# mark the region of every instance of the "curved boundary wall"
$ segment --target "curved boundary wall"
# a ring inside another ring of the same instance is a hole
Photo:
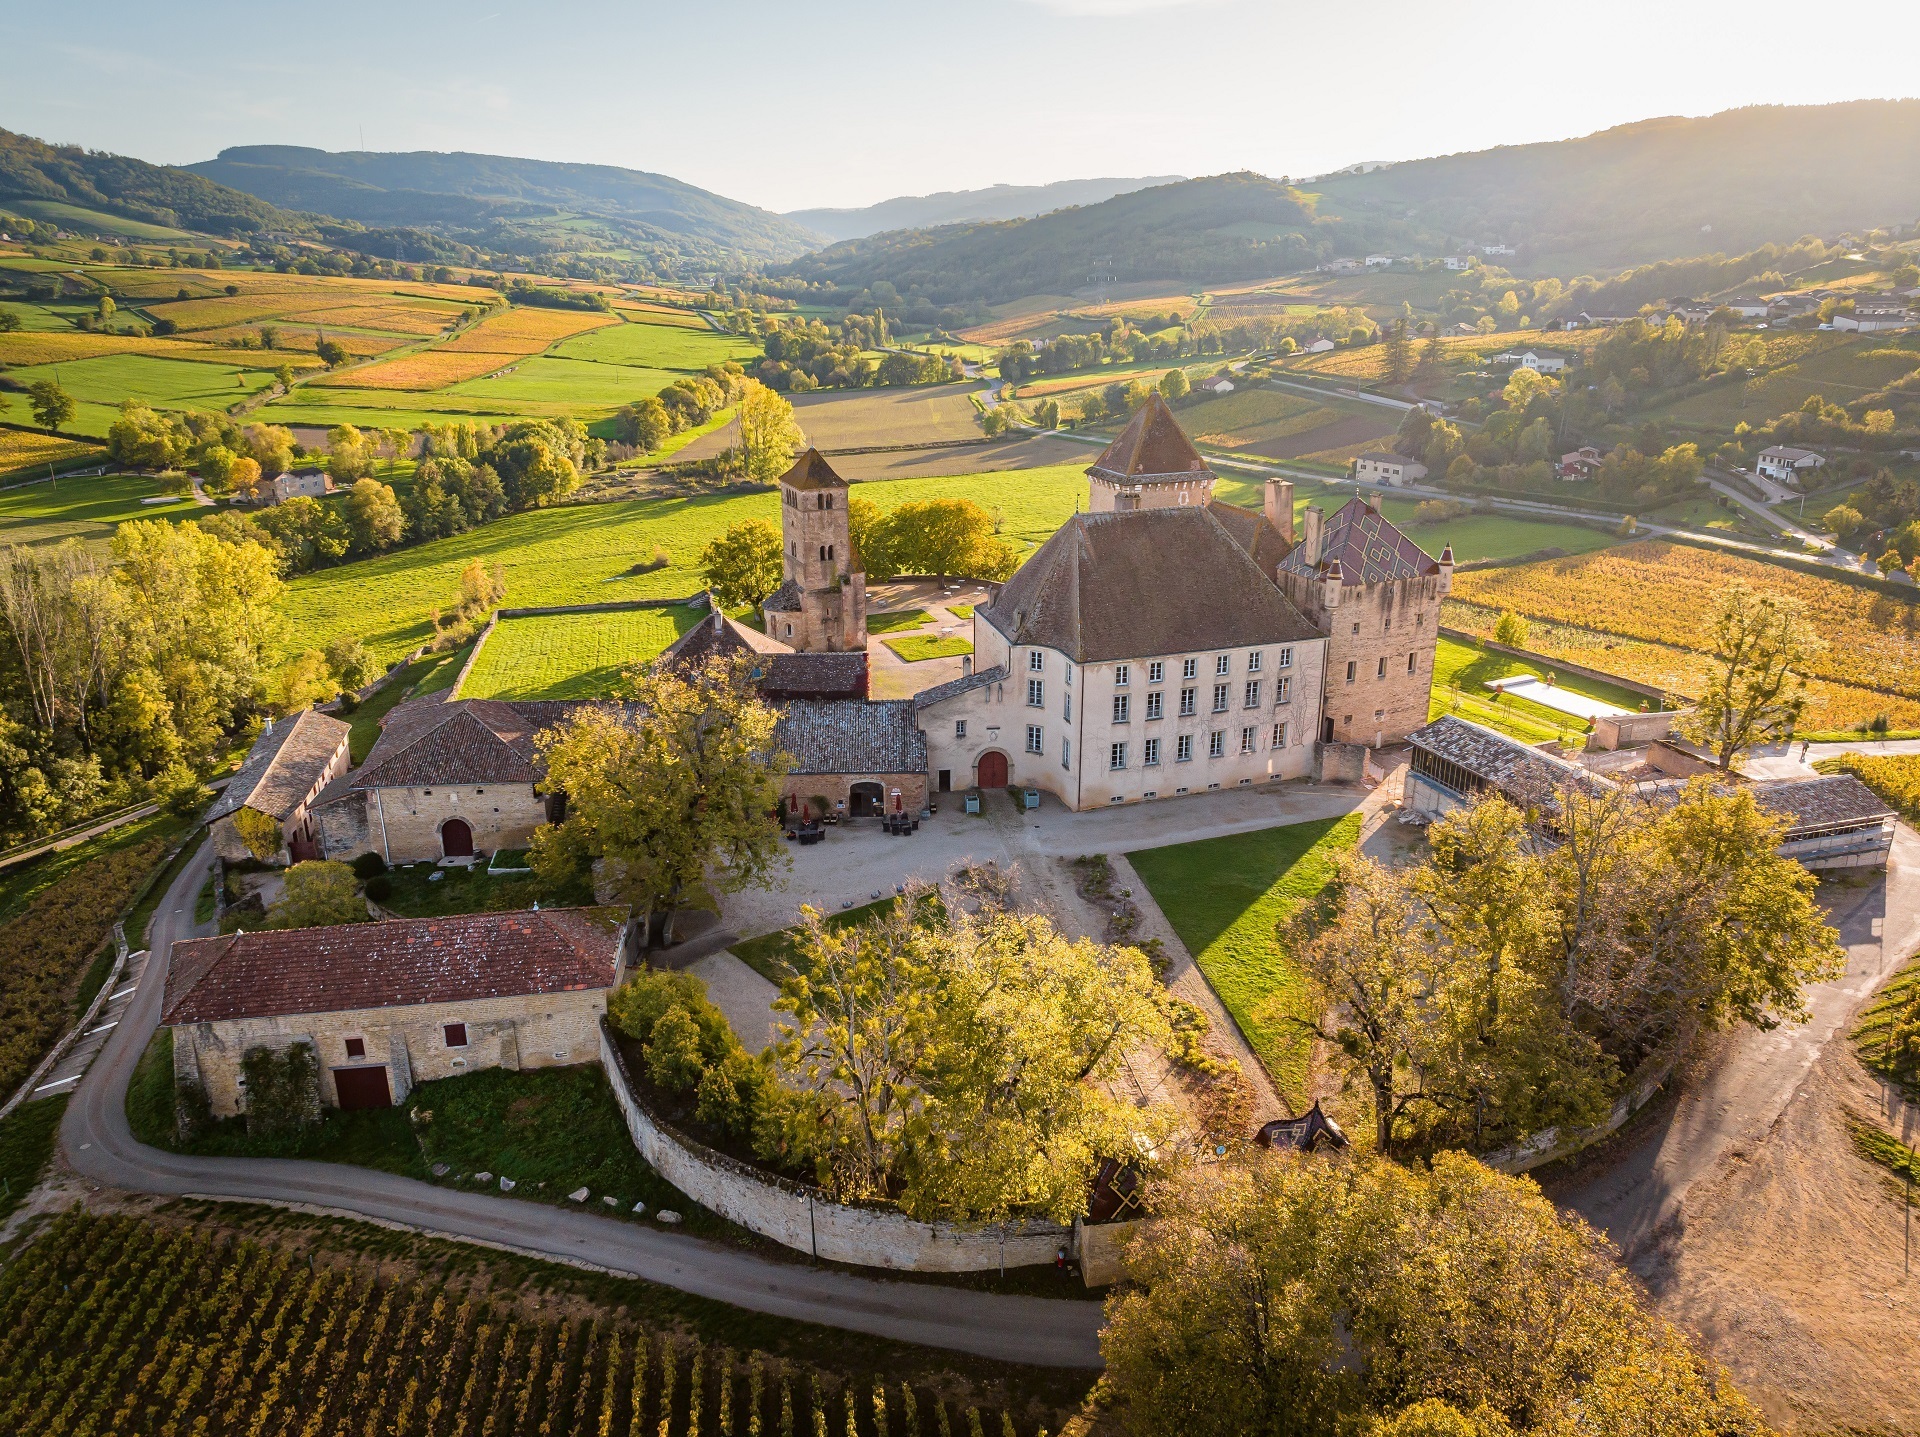
[[[892,1209],[853,1207],[835,1202],[821,1190],[762,1172],[685,1137],[654,1113],[635,1089],[607,1022],[601,1019],[600,1036],[602,1063],[634,1142],[643,1158],[665,1179],[702,1206],[758,1234],[813,1257],[862,1266],[929,1272],[961,1272],[1052,1263],[1060,1249],[1074,1250],[1073,1229],[1035,1222],[1001,1227],[970,1228],[955,1224],[918,1222]]]
[[[1509,1175],[1523,1173],[1583,1150],[1612,1135],[1652,1099],[1671,1077],[1680,1055],[1678,1051],[1649,1059],[1622,1096],[1616,1100],[1607,1119],[1589,1127],[1562,1132],[1559,1128],[1546,1129],[1526,1142],[1481,1155],[1480,1162]]]

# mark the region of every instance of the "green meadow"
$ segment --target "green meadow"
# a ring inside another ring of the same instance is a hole
[[[704,330],[648,323],[625,323],[592,330],[561,342],[551,352],[561,358],[654,369],[700,371],[714,363],[757,360],[761,350],[758,342]]]
[[[518,361],[512,372],[500,377],[461,381],[435,393],[452,397],[486,401],[509,408],[525,403],[565,404],[576,410],[610,409],[656,394],[683,375],[664,369],[537,356]]]
[[[655,657],[697,621],[701,614],[690,607],[665,608],[513,618],[497,623],[461,688],[459,697],[524,700],[593,697],[613,694],[625,669]]]
[[[219,411],[274,384],[272,369],[123,354],[64,361],[9,370],[8,377],[24,387],[44,379],[54,379],[76,402],[76,415],[63,432],[103,437],[118,415],[122,401],[132,398],[165,408]]]
[[[162,504],[143,504],[141,500],[162,495],[162,484],[154,478],[124,475],[108,475],[37,482],[0,492],[0,544],[34,544],[75,537],[103,549],[120,523],[135,519],[184,518],[203,511],[188,498]]]
[[[1557,687],[1633,711],[1647,700],[1637,692],[1610,684],[1561,674],[1549,666],[1489,650],[1481,645],[1444,637],[1438,639],[1429,714],[1432,719],[1448,714],[1500,731],[1531,745],[1559,738],[1576,739],[1585,732],[1585,721],[1518,697],[1495,697],[1487,683],[1524,674],[1543,679],[1552,671]]]

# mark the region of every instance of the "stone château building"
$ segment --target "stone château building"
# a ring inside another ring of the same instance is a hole
[[[816,449],[809,448],[778,481],[782,506],[783,584],[761,605],[766,634],[800,652],[864,651],[866,643],[866,574],[853,569],[848,504],[849,487]]]

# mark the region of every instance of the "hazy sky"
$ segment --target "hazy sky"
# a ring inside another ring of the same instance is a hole
[[[865,204],[898,194],[1103,175],[1208,174],[1237,169],[1301,176],[1360,160],[1407,158],[1574,135],[1660,114],[1703,114],[1748,103],[1805,103],[1920,95],[1920,2],[1887,0],[1847,8],[1844,24],[1780,0],[1603,0],[1602,4],[1443,3],[1439,0],[942,0],[696,0],[513,4],[506,0],[330,0],[296,5],[210,0],[177,5],[0,0],[0,127],[162,162],[185,163],[249,142],[376,149],[459,149],[653,169],[770,209]]]

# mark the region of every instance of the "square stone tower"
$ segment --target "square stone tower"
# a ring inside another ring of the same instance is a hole
[[[816,449],[809,448],[778,481],[782,507],[783,584],[762,605],[767,634],[801,652],[863,651],[867,643],[865,574],[853,570],[848,508],[849,487]]]
[[[1318,508],[1307,509],[1300,543],[1278,567],[1279,584],[1296,606],[1329,635],[1319,739],[1377,747],[1398,743],[1427,722],[1442,601],[1450,590],[1453,556],[1449,545],[1436,561],[1400,531],[1366,500],[1356,497],[1327,519]]]

